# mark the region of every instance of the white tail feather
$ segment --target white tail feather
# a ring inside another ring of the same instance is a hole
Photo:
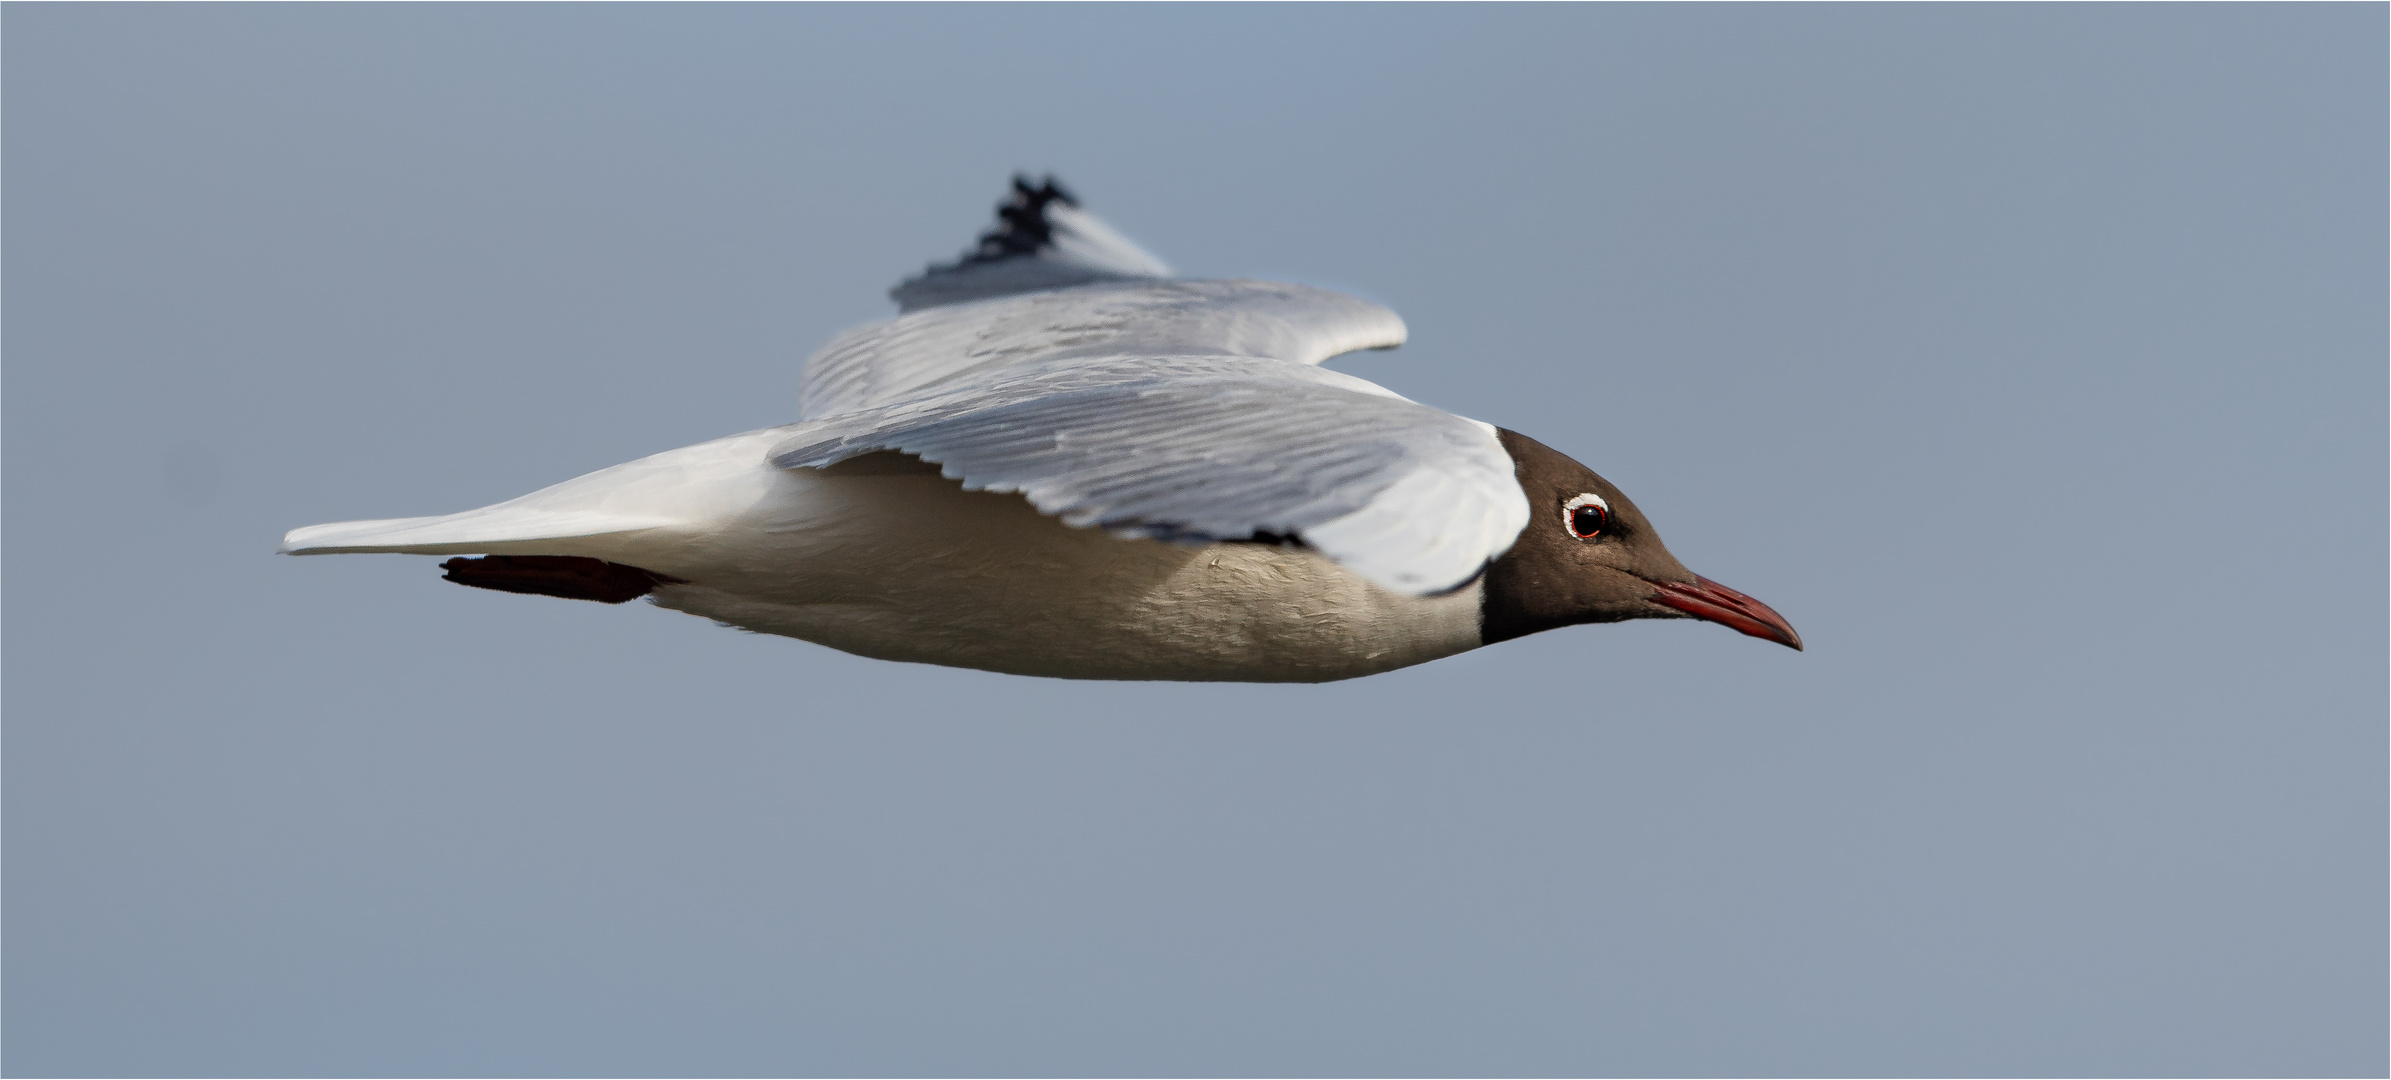
[[[766,450],[788,436],[788,429],[766,429],[667,452],[588,474],[500,504],[443,516],[355,521],[310,526],[289,531],[278,550],[285,554],[377,553],[583,555],[602,558],[648,547],[655,531],[682,532],[704,528],[757,502],[778,470],[765,463]]]
[[[662,518],[633,518],[596,513],[551,511],[503,504],[445,516],[339,522],[300,528],[287,533],[278,551],[284,554],[385,553],[432,554],[567,554],[555,542],[669,527],[677,522]]]

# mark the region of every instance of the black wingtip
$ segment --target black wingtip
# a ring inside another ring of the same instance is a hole
[[[1012,181],[1012,193],[995,207],[997,223],[979,237],[975,248],[955,265],[960,266],[996,261],[1011,257],[1032,254],[1053,244],[1052,230],[1046,216],[1047,207],[1055,201],[1076,209],[1079,203],[1050,172],[1041,183],[1033,185],[1028,174],[1016,174]]]
[[[1082,211],[1076,197],[1052,173],[1037,181],[1027,173],[1014,175],[1008,195],[995,208],[996,222],[953,262],[931,264],[921,273],[899,283],[888,292],[903,313],[939,305],[1110,280],[1171,277],[1173,272],[1157,259]]]

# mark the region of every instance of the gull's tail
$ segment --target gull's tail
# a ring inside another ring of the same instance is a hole
[[[671,574],[688,556],[689,540],[763,499],[780,472],[765,461],[767,449],[788,435],[784,429],[767,429],[668,452],[599,471],[495,505],[448,515],[341,522],[298,528],[287,533],[278,550],[284,554],[385,553],[492,556],[484,559],[453,559],[443,564],[448,580],[479,587],[619,602],[679,580]]]
[[[518,505],[526,500],[518,500],[451,515],[341,522],[299,528],[288,532],[278,550],[281,554],[392,553],[435,555],[520,553],[555,554],[579,541],[662,528],[676,523],[668,519],[585,511],[560,510]]]

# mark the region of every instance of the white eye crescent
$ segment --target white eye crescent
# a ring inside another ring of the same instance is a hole
[[[1592,540],[1600,536],[1610,523],[1611,509],[1605,499],[1594,493],[1584,493],[1567,500],[1562,509],[1562,520],[1565,528],[1574,536],[1581,540]]]

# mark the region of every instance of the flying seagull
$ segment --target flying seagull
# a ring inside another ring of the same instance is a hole
[[[806,364],[793,422],[642,458],[480,509],[442,516],[347,522],[291,530],[279,550],[290,555],[371,552],[447,555],[446,580],[487,589],[617,603],[637,598],[751,631],[794,637],[869,657],[1064,678],[1318,682],[1380,673],[1560,626],[1651,618],[1701,618],[1798,649],[1800,636],[1770,607],[1685,569],[1626,495],[1585,466],[1529,437],[1414,402],[1369,381],[1318,366],[1335,355],[1403,344],[1405,324],[1382,306],[1319,288],[1261,281],[1187,279],[1085,210],[1055,181],[1017,178],[995,226],[955,262],[934,266],[890,290],[900,315],[839,334]]]

